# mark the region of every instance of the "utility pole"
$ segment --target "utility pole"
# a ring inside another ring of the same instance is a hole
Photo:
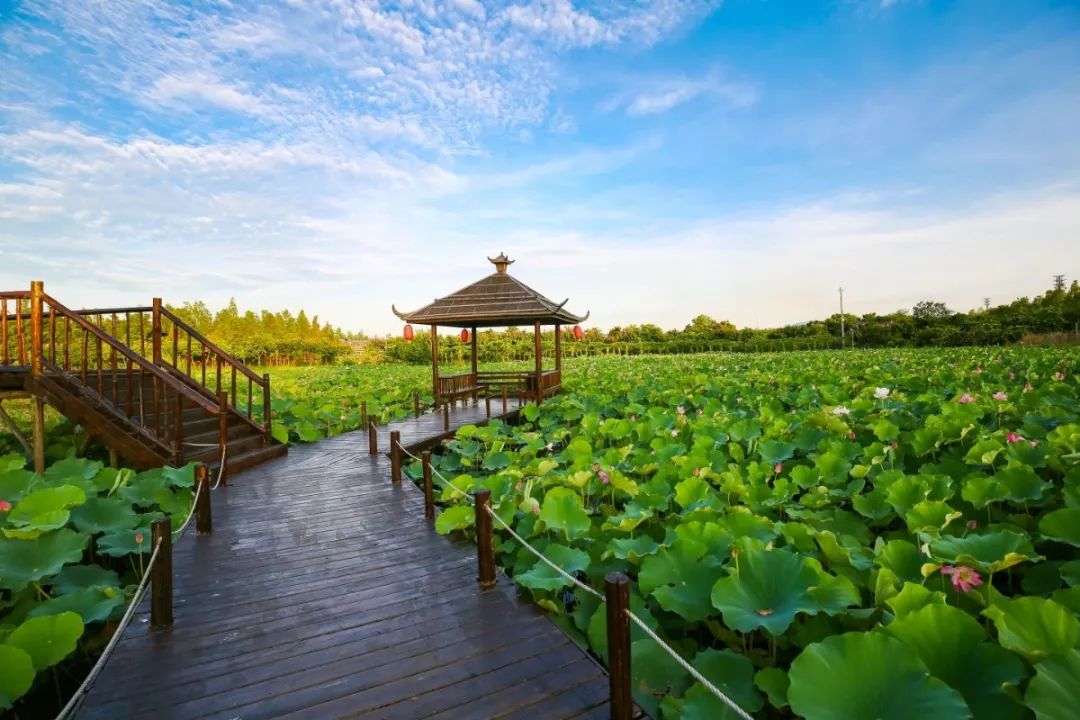
[[[845,337],[846,333],[845,326],[845,322],[843,304],[843,288],[839,287],[840,309],[841,335],[841,348],[843,348],[845,343]]]
[[[1065,290],[1065,275],[1060,274],[1053,275],[1054,290],[1060,292]]]
[[[985,311],[988,311],[990,309],[990,305],[991,299],[988,297],[984,297],[983,300],[983,306]]]

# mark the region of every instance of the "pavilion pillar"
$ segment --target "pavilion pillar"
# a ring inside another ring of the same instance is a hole
[[[555,348],[555,366],[561,384],[562,357],[561,336],[561,325],[556,323],[555,328],[554,350]]]
[[[432,324],[431,327],[431,348],[432,364],[434,405],[437,409],[441,403],[439,392],[439,382],[438,384],[439,372],[438,341],[437,332],[437,325]]]
[[[478,347],[477,328],[474,324],[471,328],[470,341],[471,339],[471,362],[472,384],[475,388],[476,384],[478,371]],[[473,397],[474,404],[478,402],[478,395],[474,390]]]
[[[535,364],[535,400],[538,405],[541,404],[543,396],[542,383],[541,323],[536,321],[534,327],[534,342]]]

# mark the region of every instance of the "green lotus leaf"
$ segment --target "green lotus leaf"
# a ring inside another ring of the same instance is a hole
[[[789,706],[788,695],[790,681],[786,672],[774,667],[760,669],[755,673],[754,680],[755,685],[766,694],[769,702],[773,707],[779,709]]]
[[[915,544],[905,540],[896,539],[883,543],[876,548],[875,564],[891,570],[903,581],[922,582],[921,567],[929,558],[923,554]]]
[[[751,419],[745,419],[737,422],[726,428],[727,433],[731,439],[736,442],[744,442],[755,439],[761,435],[762,431],[762,427],[760,423]]]
[[[586,632],[590,647],[605,663],[608,659],[606,605],[597,601],[589,617]],[[631,611],[648,627],[655,632],[659,630],[659,623],[649,610],[645,600],[631,587],[629,595],[629,603]],[[630,629],[632,641],[642,640],[647,637],[644,633],[636,624],[632,623]],[[581,598],[578,603],[583,605],[589,602],[586,598]]]
[[[716,520],[716,524],[732,538],[751,538],[763,542],[768,542],[777,536],[777,532],[774,528],[772,521],[765,517],[736,509],[734,509],[726,515]]]
[[[77,590],[96,586],[107,587],[120,587],[120,579],[116,572],[97,565],[69,565],[59,572],[51,581],[52,591],[62,594]]]
[[[123,530],[105,534],[99,537],[96,542],[97,553],[115,557],[138,554],[148,554],[152,552],[152,533],[149,524],[127,530]],[[146,522],[149,518],[143,515],[142,520]]]
[[[1001,442],[995,439],[986,439],[978,442],[968,451],[964,458],[965,462],[970,465],[980,466],[989,466],[993,465],[999,454],[1006,448]]]
[[[922,585],[912,582],[905,582],[899,593],[885,601],[895,616],[899,618],[930,605],[946,603],[946,598],[943,592],[930,590]]]
[[[0,472],[0,498],[12,503],[16,503],[41,484],[40,477],[30,471],[18,468]]]
[[[710,595],[714,584],[723,574],[720,561],[715,557],[706,555],[708,549],[705,544],[685,537],[677,537],[670,547],[662,547],[657,554],[645,558],[638,576],[639,586],[642,593],[654,596],[663,609],[673,612],[690,621],[703,621],[711,615],[713,610]]]
[[[644,534],[632,539],[612,539],[607,546],[614,557],[626,560],[636,564],[641,562],[647,556],[655,554],[660,548],[656,541]]]
[[[863,493],[852,496],[852,506],[859,514],[871,520],[883,520],[894,512],[892,507],[887,500],[887,491],[881,488],[877,488],[867,493]]]
[[[1074,649],[1062,655],[1047,658],[1035,665],[1036,674],[1029,684],[1024,700],[1038,720],[1073,720],[1076,716],[1080,701],[1080,650]]]
[[[900,641],[881,633],[852,632],[833,636],[807,647],[793,660],[789,673],[790,683],[788,698],[793,712],[809,720],[906,720],[911,717],[926,720],[954,720],[972,716],[960,693],[933,677],[914,651]]]
[[[931,604],[896,619],[885,628],[885,632],[903,642],[914,650],[933,675],[961,693],[975,717],[1008,720],[1020,718],[1024,708],[1002,690],[1005,685],[1018,686],[1025,675],[1025,666],[1020,658],[997,645],[986,641],[985,631],[973,617],[958,608],[942,604]]]
[[[956,511],[944,501],[924,501],[918,503],[908,512],[903,515],[909,529],[913,532],[944,529],[954,520],[962,517],[962,513]]]
[[[435,528],[438,533],[442,535],[446,535],[455,530],[460,530],[473,525],[475,521],[475,511],[472,507],[464,505],[456,505],[444,509],[437,515],[435,523]]]
[[[118,498],[95,497],[71,511],[71,521],[80,530],[91,533],[100,533],[113,532],[133,528],[140,520],[128,501]]]
[[[304,442],[316,442],[324,437],[323,432],[313,423],[304,421],[299,423],[293,428],[296,432],[299,439]]]
[[[85,482],[90,481],[99,473],[104,466],[102,462],[80,458],[70,457],[52,463],[45,471],[44,477],[48,484],[53,485],[63,484],[69,480],[74,485],[82,486]]]
[[[4,643],[24,650],[31,658],[35,669],[39,671],[55,665],[75,651],[78,640],[84,632],[84,624],[79,615],[73,612],[63,612],[57,615],[30,618],[17,627],[8,637]]]
[[[177,468],[166,466],[160,469],[162,477],[167,484],[173,487],[186,488],[193,488],[195,481],[195,463],[189,463],[182,467]]]
[[[1043,495],[1052,484],[1043,481],[1030,467],[1018,466],[1013,466],[998,471],[995,476],[1007,492],[1006,498],[1014,503],[1036,502],[1042,499]]]
[[[993,621],[998,631],[998,640],[1001,646],[1023,655],[1029,662],[1036,663],[1049,656],[1061,655],[1080,645],[1080,622],[1073,613],[1054,601],[1032,596],[1010,600],[1000,599],[981,612]]]
[[[117,587],[93,587],[74,590],[46,601],[30,611],[29,616],[35,617],[59,614],[65,612],[73,612],[79,615],[85,624],[107,620],[115,609],[124,605],[125,599],[123,592]]]
[[[840,576],[834,576],[819,570],[817,584],[810,589],[810,596],[817,606],[819,611],[829,615],[836,615],[860,603],[860,595],[854,583],[846,577]]]
[[[0,474],[15,470],[24,468],[26,464],[26,459],[21,455],[13,453],[4,455],[0,455]]]
[[[782,463],[794,456],[796,446],[791,443],[781,442],[774,440],[764,440],[758,447],[758,451],[764,461],[770,465],[774,465],[778,463]]]
[[[783,550],[758,550],[752,549],[740,554],[735,562],[729,565],[731,576],[717,580],[712,589],[711,598],[714,607],[721,611],[725,625],[740,632],[749,632],[761,628],[775,636],[785,632],[799,613],[817,613],[818,607],[809,590],[818,583],[818,574],[802,557]]]
[[[692,666],[730,699],[744,710],[752,713],[762,709],[765,700],[754,684],[754,667],[748,658],[728,650],[707,649],[696,654]],[[734,720],[740,716],[701,684],[697,683],[686,693],[681,716],[684,720]]]
[[[908,513],[913,507],[927,499],[929,492],[929,486],[925,479],[919,476],[904,475],[888,485],[886,493],[887,500],[897,514],[902,516]]]
[[[606,527],[610,527],[620,531],[627,532],[632,531],[644,522],[653,517],[653,512],[649,509],[634,502],[630,502],[625,505],[622,513],[608,517],[604,524]]]
[[[19,529],[47,531],[61,527],[66,524],[69,517],[69,509],[86,502],[86,494],[81,488],[71,485],[63,485],[46,488],[32,492],[17,503],[8,515],[7,521]]]
[[[282,444],[289,444],[289,430],[280,423],[276,423],[271,426],[271,435],[276,441]]]
[[[538,561],[527,570],[514,576],[514,580],[519,584],[525,587],[536,590],[557,590],[571,583],[545,563]],[[559,544],[550,544],[541,550],[547,558],[570,575],[587,569],[590,561],[588,553]]]
[[[961,492],[961,497],[980,510],[993,503],[1002,501],[1008,497],[1010,491],[994,476],[990,476],[979,473],[965,480]]]
[[[826,485],[838,485],[847,480],[848,474],[852,468],[852,463],[843,455],[833,450],[817,455],[814,461],[815,468],[821,473],[821,481]]]
[[[825,530],[817,533],[815,539],[822,553],[832,567],[849,567],[861,570],[868,569],[873,566],[874,558],[872,551],[854,540],[846,537],[838,539],[836,534],[831,531]]]
[[[492,452],[486,456],[483,462],[483,467],[490,471],[502,469],[508,467],[511,462],[511,456],[505,452]]]
[[[0,709],[5,710],[10,709],[16,700],[23,696],[31,687],[36,674],[31,656],[20,648],[5,644],[0,644],[0,667],[4,668],[0,675]]]
[[[1039,532],[1048,539],[1069,544],[1075,547],[1080,547],[1080,508],[1062,508],[1048,513],[1042,516],[1039,522]]]
[[[687,478],[675,485],[675,501],[683,508],[691,508],[699,504],[707,503],[713,494],[712,486],[704,479],[696,476]]]
[[[876,437],[883,442],[888,442],[894,440],[899,436],[900,430],[896,425],[888,420],[883,418],[873,425],[872,429]]]
[[[157,504],[157,499],[162,491],[169,492],[161,473],[145,472],[138,475],[117,491],[118,496],[137,506],[144,507],[151,507]]]
[[[28,584],[58,573],[66,564],[79,562],[89,537],[66,528],[43,535],[34,541],[14,540],[0,537],[0,587],[17,592]]]
[[[581,496],[576,492],[568,488],[562,487],[554,487],[545,494],[541,509],[540,518],[547,526],[556,530],[562,530],[567,540],[571,540],[588,534],[591,524],[588,516],[585,511]]]
[[[1038,558],[1029,539],[1023,534],[1008,529],[998,529],[978,534],[970,534],[964,537],[944,536],[931,544],[931,550],[935,556],[950,562],[975,567],[985,572],[996,572],[1025,561],[1033,560]]]

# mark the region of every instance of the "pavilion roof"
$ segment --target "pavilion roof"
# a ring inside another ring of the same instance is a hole
[[[580,323],[587,319],[589,315],[577,316],[565,309],[568,299],[560,303],[555,303],[507,273],[506,269],[513,261],[501,254],[495,258],[488,258],[496,267],[496,272],[412,312],[404,313],[391,306],[396,316],[409,323],[458,327],[494,327],[529,325],[539,322],[545,325]]]

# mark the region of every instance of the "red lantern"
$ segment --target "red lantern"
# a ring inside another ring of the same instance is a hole
[[[460,336],[462,342],[468,342],[470,337],[469,330],[467,329],[462,329]]]
[[[407,341],[412,341],[414,338],[414,332],[413,327],[409,324],[404,325],[404,339]]]
[[[580,341],[583,337],[584,333],[580,325],[575,325],[573,329],[573,334],[575,339]]]

